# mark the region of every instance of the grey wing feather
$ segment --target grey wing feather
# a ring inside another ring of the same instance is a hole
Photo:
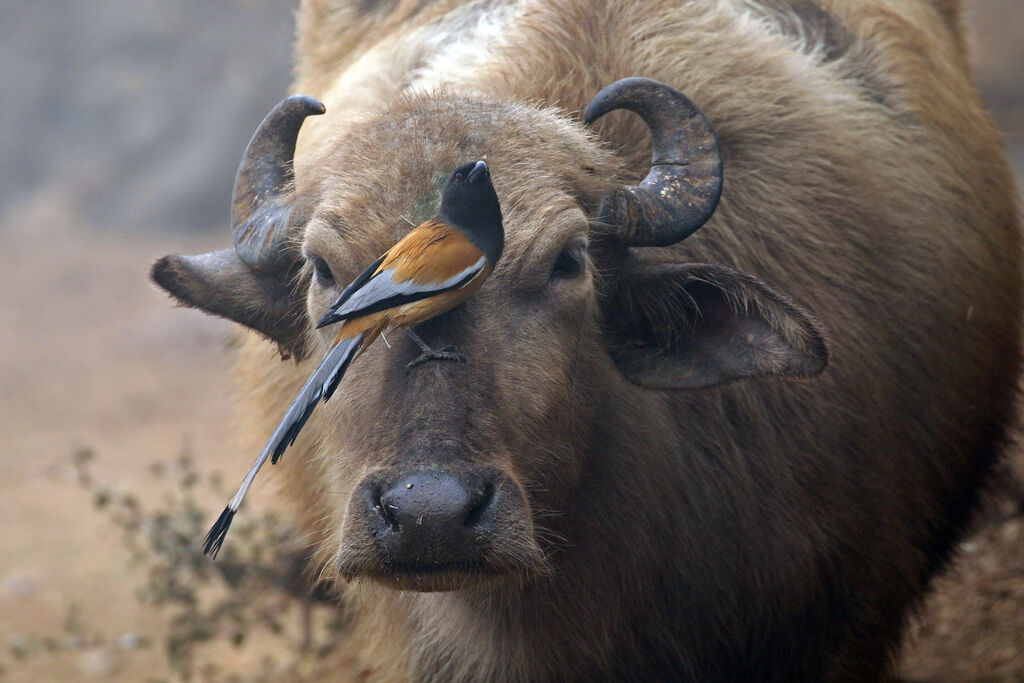
[[[475,277],[486,265],[486,257],[481,256],[476,262],[459,273],[441,282],[431,283],[427,285],[421,284],[412,279],[397,282],[394,278],[395,269],[381,271],[363,283],[363,285],[344,299],[340,299],[321,320],[321,326],[335,322],[360,316],[425,298],[464,285]]]
[[[325,400],[330,397],[359,347],[364,335],[359,335],[350,339],[344,339],[331,349],[312,374],[300,391],[245,477],[238,491],[228,506],[233,510],[237,510],[258,472],[268,458],[272,458],[272,463],[276,463],[285,450],[293,443],[320,400]]]

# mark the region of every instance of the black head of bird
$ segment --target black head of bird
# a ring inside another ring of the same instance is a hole
[[[484,253],[491,264],[496,264],[502,253],[504,238],[501,209],[496,192],[492,184],[487,164],[483,160],[464,163],[455,169],[443,192],[438,218],[464,234]]]

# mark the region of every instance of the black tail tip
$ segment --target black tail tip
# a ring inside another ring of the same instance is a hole
[[[210,555],[214,560],[222,545],[231,524],[236,511],[231,509],[230,506],[226,507],[208,533],[204,542],[204,555]]]
[[[332,324],[337,321],[334,311],[330,311],[323,316],[318,321],[315,329],[320,329],[327,326]]]

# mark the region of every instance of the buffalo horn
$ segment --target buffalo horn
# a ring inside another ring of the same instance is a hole
[[[608,85],[598,93],[584,111],[584,122],[588,125],[614,109],[627,109],[639,115],[649,128],[652,136],[653,157],[650,170],[640,185],[615,189],[603,198],[598,218],[615,228],[621,241],[632,246],[669,246],[689,236],[708,220],[714,211],[722,191],[722,159],[716,133],[704,114],[682,93],[667,85],[651,79],[634,77],[620,80]]]
[[[255,270],[272,271],[283,265],[291,212],[291,207],[281,202],[280,197],[294,179],[292,165],[298,133],[306,116],[324,114],[325,108],[321,102],[311,96],[295,95],[280,102],[265,118],[250,140],[236,175],[232,201],[232,232],[236,251],[240,259]]]

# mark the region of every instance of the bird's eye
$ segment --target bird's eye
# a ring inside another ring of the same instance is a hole
[[[553,279],[567,279],[577,277],[584,271],[586,258],[586,246],[579,243],[565,246],[558,255],[553,266],[551,277]]]
[[[335,284],[335,279],[330,267],[324,259],[313,255],[309,260],[313,266],[317,278],[322,285],[329,286]]]
[[[465,177],[465,176],[462,172],[459,172],[455,173],[454,179],[459,182],[464,181]]]

